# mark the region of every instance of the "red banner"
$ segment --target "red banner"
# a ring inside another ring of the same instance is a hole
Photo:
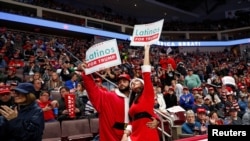
[[[67,108],[69,112],[69,117],[71,118],[75,118],[75,103],[76,105],[75,100],[75,94],[65,94],[65,103]]]

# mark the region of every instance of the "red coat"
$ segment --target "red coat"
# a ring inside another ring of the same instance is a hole
[[[157,115],[155,114],[153,109],[154,105],[154,92],[153,87],[150,76],[151,66],[147,65],[149,66],[142,66],[143,77],[144,81],[144,89],[141,96],[140,97],[137,104],[133,103],[130,108],[129,112],[129,116],[134,117],[134,115],[138,113],[145,112],[149,113],[153,117],[157,117]],[[131,141],[159,141],[158,130],[157,128],[152,129],[146,126],[146,123],[152,121],[151,119],[147,118],[142,118],[135,120],[130,123],[132,126],[132,132],[130,136]]]
[[[117,89],[114,91],[110,91],[102,90],[104,89],[98,87],[94,81],[91,75],[85,75],[83,72],[82,76],[88,96],[90,101],[94,107],[97,111],[99,116],[99,130],[100,140],[103,141],[120,141],[122,138],[124,131],[113,127],[115,123],[119,122],[120,123],[128,123],[129,121],[128,115],[129,103],[129,98],[127,97],[123,94]]]

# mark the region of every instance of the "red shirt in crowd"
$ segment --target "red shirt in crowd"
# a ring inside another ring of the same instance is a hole
[[[54,113],[52,108],[51,110],[45,111],[43,111],[44,116],[44,120],[46,121],[50,120],[55,119]],[[42,109],[46,107],[47,105],[51,105],[51,101],[43,102],[39,101],[37,102],[40,108]]]

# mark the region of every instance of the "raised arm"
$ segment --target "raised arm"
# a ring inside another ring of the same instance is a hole
[[[150,65],[150,60],[149,56],[150,52],[150,45],[145,45],[144,48],[144,65]]]

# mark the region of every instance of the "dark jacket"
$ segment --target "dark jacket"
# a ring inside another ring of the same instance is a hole
[[[39,108],[35,101],[34,103],[31,104],[24,107],[20,107],[20,109],[18,112],[18,117],[9,121],[7,120],[2,116],[0,116],[0,140],[3,141],[41,141],[42,139],[43,132],[44,128],[44,123],[43,112],[40,107]]]

